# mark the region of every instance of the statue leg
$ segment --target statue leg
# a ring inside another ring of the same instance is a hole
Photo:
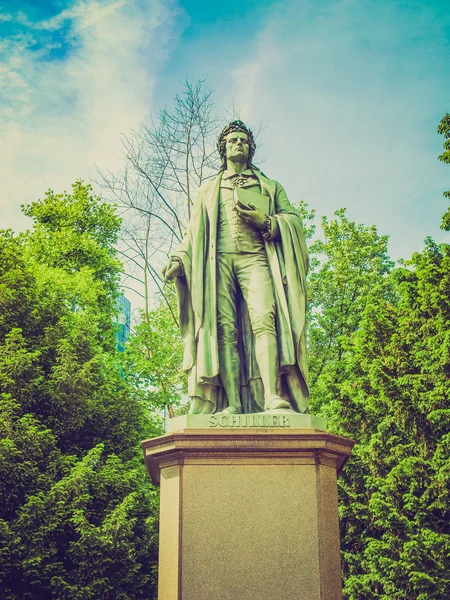
[[[234,254],[218,254],[217,289],[217,317],[219,360],[219,373],[228,401],[228,406],[225,412],[242,413],[242,406],[240,396],[240,363],[238,349],[237,313],[236,302],[236,282],[233,267],[233,260]]]
[[[265,252],[256,254],[241,254],[236,262],[236,275],[249,312],[250,319],[255,341],[255,354],[264,388],[265,406],[266,410],[277,409],[287,409],[291,408],[290,404],[279,396],[279,366],[278,345],[275,324],[275,299],[273,285]]]

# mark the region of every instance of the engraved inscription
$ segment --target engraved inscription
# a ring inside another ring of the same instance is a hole
[[[260,414],[243,414],[235,415],[222,414],[214,414],[209,417],[208,426],[211,427],[218,427],[222,428],[227,427],[290,427],[290,420],[288,415],[259,413]]]

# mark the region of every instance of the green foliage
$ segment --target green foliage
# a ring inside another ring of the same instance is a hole
[[[450,585],[450,453],[450,397],[449,390],[450,368],[450,247],[427,240],[426,249],[390,275],[398,298],[395,306],[382,298],[373,298],[367,306],[359,329],[354,337],[351,357],[346,368],[346,382],[339,387],[339,402],[335,406],[335,418],[341,432],[358,440],[351,467],[345,471],[341,481],[341,509],[347,598],[358,600],[362,598],[441,599]]]
[[[427,238],[425,249],[394,270],[387,254],[387,239],[378,236],[375,229],[349,222],[342,209],[333,221],[322,220],[324,239],[311,243],[310,308],[308,327],[312,392],[312,411],[325,415],[329,430],[357,440],[354,451],[339,480],[339,495],[344,595],[349,600],[395,599],[414,600],[443,600],[450,584],[450,247]],[[304,204],[301,209],[309,238],[314,235],[313,213]],[[448,115],[445,132],[450,135]]]
[[[186,374],[182,371],[183,345],[176,320],[176,300],[174,292],[166,291],[166,302],[160,304],[152,311],[141,313],[141,320],[130,339],[126,350],[123,355],[123,369],[127,383],[132,387],[142,400],[151,410],[168,408],[170,413],[180,404],[181,395],[186,392],[187,387]]]
[[[155,527],[153,515],[157,513],[157,497],[140,465],[126,464],[113,454],[106,456],[102,445],[95,447],[80,460],[73,456],[66,456],[58,449],[56,437],[30,414],[14,419],[11,402],[3,402],[1,412],[2,422],[9,432],[0,442],[0,451],[3,481],[11,481],[14,487],[2,493],[2,517],[0,521],[0,552],[2,568],[0,575],[2,599],[28,598],[34,600],[52,598],[86,599],[111,598],[147,598],[148,590],[154,586],[155,542]]]
[[[113,343],[112,337],[107,338],[106,333],[111,330],[109,316],[114,310],[114,304],[118,289],[121,267],[114,248],[121,222],[120,218],[116,215],[112,206],[91,195],[91,187],[78,180],[73,186],[73,194],[58,194],[48,191],[44,199],[23,207],[23,212],[34,220],[33,235],[28,239],[26,260],[31,269],[40,271],[42,285],[57,284],[53,286],[56,293],[69,292],[69,296],[66,300],[84,311],[91,309],[90,317],[96,319],[103,342]]]
[[[446,115],[442,119],[437,129],[438,133],[444,136],[445,140],[443,144],[444,151],[438,158],[443,162],[450,165],[450,114],[446,113]],[[450,205],[442,219],[441,228],[446,231],[450,231]],[[442,194],[448,199],[450,199],[450,191],[446,191]]]
[[[450,585],[450,476],[450,410],[449,406],[450,352],[450,247],[427,240],[426,248],[391,274],[385,285],[395,292],[395,303],[383,293],[374,292],[368,299],[359,325],[348,345],[343,375],[333,386],[335,401],[328,406],[329,425],[337,432],[357,440],[353,456],[340,479],[340,501],[345,592],[349,600],[378,598],[389,599],[441,599]]]
[[[345,208],[335,212],[336,219],[330,221],[324,216],[321,223],[324,239],[319,239],[310,245],[311,265],[309,280],[309,300],[308,333],[310,376],[312,395],[311,410],[315,412],[325,410],[325,405],[333,401],[333,385],[342,378],[348,343],[358,326],[369,296],[375,292],[385,295],[389,291],[383,284],[385,277],[393,265],[387,254],[387,236],[378,236],[376,228],[356,224],[347,218]],[[309,224],[309,231],[314,232]]]
[[[71,195],[49,192],[44,200],[25,208],[25,212],[34,219],[35,227],[31,232],[14,237],[11,232],[0,232],[0,594],[5,600],[34,599],[145,599],[153,597],[155,588],[157,496],[145,472],[139,442],[161,432],[161,422],[151,418],[147,406],[136,391],[121,375],[121,362],[114,345],[114,317],[120,267],[114,248],[120,221],[111,208],[90,195],[90,188],[77,181]]]

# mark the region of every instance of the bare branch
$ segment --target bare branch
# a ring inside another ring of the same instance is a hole
[[[142,124],[139,129],[122,136],[123,152],[123,169],[117,173],[98,171],[98,183],[104,191],[106,199],[117,206],[123,221],[121,230],[119,251],[124,264],[124,283],[129,279],[140,285],[140,295],[145,301],[144,313],[148,315],[151,296],[157,292],[163,302],[170,306],[166,296],[170,292],[163,286],[159,272],[167,259],[181,240],[190,217],[194,196],[203,182],[213,176],[219,165],[216,147],[217,131],[220,121],[213,116],[215,109],[213,90],[207,87],[204,80],[193,83],[185,81],[171,108],[164,108],[153,116],[146,125]]]

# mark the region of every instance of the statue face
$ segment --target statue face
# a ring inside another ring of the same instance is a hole
[[[233,161],[247,162],[249,154],[249,146],[248,137],[246,133],[237,131],[227,134],[226,139],[226,158]]]

